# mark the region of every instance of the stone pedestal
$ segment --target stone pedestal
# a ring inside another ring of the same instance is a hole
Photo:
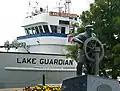
[[[71,78],[64,80],[62,84],[63,88],[63,90],[61,91],[120,91],[120,85],[118,81],[116,80],[111,79],[102,77],[95,76],[89,75],[86,75],[82,76]]]

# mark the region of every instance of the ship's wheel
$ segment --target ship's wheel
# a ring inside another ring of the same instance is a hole
[[[102,43],[101,42],[101,41],[94,37],[91,37],[87,39],[84,43],[84,49],[85,55],[88,60],[92,62],[95,62],[95,58],[96,54],[95,56],[96,49],[94,48],[99,47],[100,48],[99,55],[99,61],[101,61],[103,59],[104,55],[104,48]]]

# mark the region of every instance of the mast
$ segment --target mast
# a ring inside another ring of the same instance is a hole
[[[46,7],[47,12],[46,10],[47,14],[49,12],[48,8],[48,4]]]
[[[71,0],[65,0],[65,5],[66,3],[65,8],[67,7],[67,11],[68,9],[67,13],[70,13],[70,8]]]
[[[63,0],[60,0],[58,4],[58,7],[57,7],[59,11],[60,14],[62,11],[63,6],[61,6],[61,1]]]

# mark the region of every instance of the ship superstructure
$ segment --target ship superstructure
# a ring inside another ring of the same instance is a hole
[[[67,45],[68,45],[68,40],[67,35],[69,34],[70,30],[70,24],[72,20],[72,19],[69,18],[74,18],[74,19],[77,23],[78,18],[79,18],[78,16],[74,14],[64,13],[55,12],[43,13],[41,11],[41,14],[38,14],[34,16],[31,16],[27,18],[26,17],[22,26],[23,27],[24,27],[26,34],[27,35],[23,36],[17,37],[18,42],[25,42],[27,46],[26,49],[28,50],[26,51],[38,53],[48,53],[61,54],[65,54],[63,50],[64,50],[64,46]],[[24,48],[20,48],[19,51],[23,51],[25,52],[26,50]],[[69,17],[70,16],[72,17]]]
[[[65,8],[65,11],[61,11],[62,6],[59,6],[59,12],[51,12],[53,11],[48,12],[48,11],[40,7],[38,11],[38,7],[34,7],[34,11],[31,12],[24,20],[22,26],[23,27],[26,34],[25,36],[21,36],[17,37],[17,40],[13,41],[10,45],[7,41],[5,44],[5,48],[7,45],[7,47],[14,48],[14,47],[18,49],[18,52],[22,52],[37,53],[46,53],[61,54],[65,54],[64,47],[65,45],[69,45],[68,36],[68,34],[72,31],[74,30],[72,29],[76,27],[72,25],[76,24],[74,23],[79,23],[79,15],[75,14],[71,14],[68,10],[68,13]],[[69,5],[70,1],[66,1],[66,3],[68,3]]]

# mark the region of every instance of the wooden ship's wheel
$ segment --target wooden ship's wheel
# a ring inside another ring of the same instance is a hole
[[[95,62],[95,58],[96,54],[95,56],[96,49],[94,48],[99,47],[100,48],[99,55],[99,61],[101,61],[103,59],[104,55],[104,49],[103,45],[100,40],[94,37],[91,37],[87,39],[84,43],[84,52],[87,59],[92,62]]]

